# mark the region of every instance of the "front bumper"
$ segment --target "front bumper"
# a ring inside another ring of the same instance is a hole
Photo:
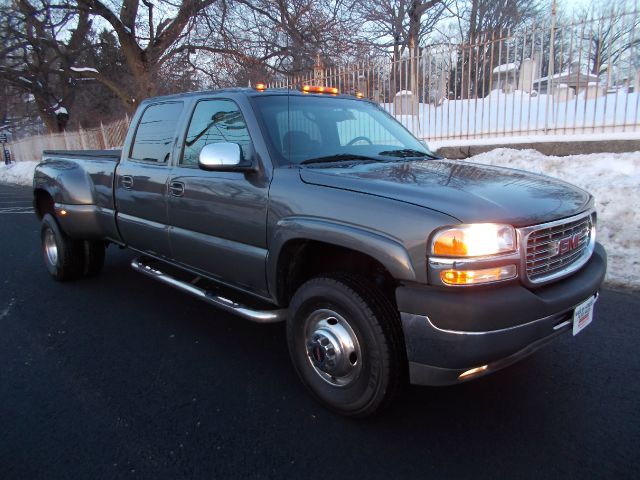
[[[606,272],[606,252],[600,244],[596,244],[592,257],[586,265],[572,275],[553,284],[532,291],[519,284],[504,285],[488,289],[469,289],[453,291],[425,286],[404,286],[396,289],[396,300],[400,310],[408,357],[411,383],[423,385],[444,385],[453,384],[501,369],[530,354],[572,328],[573,311],[576,305],[597,294]],[[462,373],[482,366],[476,374],[458,378]]]

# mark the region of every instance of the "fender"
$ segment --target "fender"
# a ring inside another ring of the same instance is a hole
[[[277,222],[268,250],[267,265],[267,279],[269,290],[274,298],[277,298],[277,268],[280,255],[285,244],[292,240],[314,240],[354,250],[374,258],[384,266],[395,279],[405,281],[416,281],[416,275],[408,253],[404,246],[396,240],[379,232],[368,230],[358,226],[312,217],[296,216],[284,218]]]
[[[34,195],[39,190],[47,192],[53,200],[56,210],[64,208],[68,214],[64,217],[57,216],[61,229],[72,238],[85,239],[94,239],[106,238],[116,241],[120,240],[115,221],[115,212],[113,208],[113,172],[115,168],[114,158],[119,158],[117,152],[90,152],[86,155],[95,154],[98,158],[84,165],[72,158],[65,158],[61,155],[74,154],[69,152],[53,153],[63,158],[48,157],[49,152],[44,152],[44,160],[36,166],[33,183]],[[96,186],[96,177],[101,184]],[[102,162],[100,156],[105,157]]]
[[[39,189],[46,191],[53,199],[55,203],[70,205],[88,205],[95,204],[91,179],[87,175],[86,171],[73,161],[60,159],[50,160],[45,160],[36,166],[33,185],[34,190]]]

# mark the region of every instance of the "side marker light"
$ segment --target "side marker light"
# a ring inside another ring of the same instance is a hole
[[[484,372],[488,369],[488,365],[482,365],[482,366],[470,369],[460,374],[458,378],[461,380]]]

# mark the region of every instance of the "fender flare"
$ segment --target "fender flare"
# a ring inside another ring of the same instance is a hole
[[[409,254],[403,245],[397,240],[380,232],[365,229],[361,227],[319,218],[297,216],[284,218],[276,223],[269,247],[266,270],[269,290],[274,298],[279,298],[278,285],[278,265],[283,248],[288,242],[298,240],[312,240],[350,249],[372,257],[385,267],[394,279],[411,282],[416,280],[416,275]]]
[[[84,170],[74,162],[63,160],[56,160],[40,163],[35,169],[33,185],[34,192],[37,190],[44,190],[52,197],[55,203],[74,205],[90,205],[95,204],[95,197],[92,182]]]

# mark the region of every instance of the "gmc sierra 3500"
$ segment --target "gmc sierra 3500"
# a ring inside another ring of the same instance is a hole
[[[45,151],[34,177],[34,206],[42,223],[41,238],[45,264],[55,279],[66,280],[101,272],[106,245],[112,243],[141,253],[131,264],[135,270],[257,323],[285,321],[292,364],[309,391],[326,406],[348,416],[366,416],[386,407],[405,380],[422,385],[448,385],[476,378],[513,363],[566,332],[577,333],[592,320],[593,306],[606,271],[606,253],[595,239],[596,217],[592,195],[563,181],[520,171],[440,159],[375,103],[309,86],[306,91],[239,89],[199,92],[147,99],[138,108],[121,151]]]

